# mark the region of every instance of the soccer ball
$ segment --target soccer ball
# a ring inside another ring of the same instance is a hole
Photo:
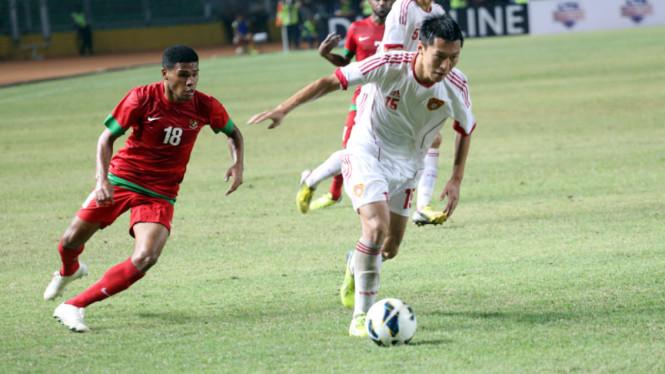
[[[369,337],[372,341],[381,346],[390,346],[394,345],[407,344],[413,337],[417,327],[416,317],[412,309],[399,299],[391,298],[386,298],[375,303],[369,310],[366,316],[366,328]]]

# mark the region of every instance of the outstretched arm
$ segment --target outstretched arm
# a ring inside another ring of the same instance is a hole
[[[456,208],[460,195],[460,188],[464,173],[465,165],[470,145],[471,135],[462,135],[458,133],[456,134],[455,149],[455,155],[452,175],[450,179],[446,184],[440,198],[442,200],[447,197],[447,202],[443,211],[447,217],[450,217]]]
[[[311,83],[272,110],[266,111],[255,115],[248,120],[247,124],[254,124],[262,122],[266,120],[272,120],[272,123],[267,127],[271,129],[280,125],[284,117],[291,111],[300,105],[317,99],[329,93],[341,89],[340,80],[334,74],[327,77],[321,78]]]
[[[117,137],[112,134],[109,129],[105,129],[98,139],[96,154],[96,185],[94,191],[97,206],[104,206],[113,204],[113,187],[108,179],[108,174],[110,162],[113,152],[113,144]]]
[[[333,49],[338,45],[342,38],[339,34],[333,32],[329,34],[321,43],[319,47],[319,54],[323,57],[329,61],[334,65],[339,67],[348,65],[351,60],[349,57],[331,53],[332,49]]]
[[[233,182],[224,195],[228,195],[235,191],[243,182],[244,160],[244,139],[238,127],[234,127],[232,131],[227,136],[227,143],[231,153],[233,164],[227,171],[225,175],[225,182],[228,182],[230,178],[233,178]]]

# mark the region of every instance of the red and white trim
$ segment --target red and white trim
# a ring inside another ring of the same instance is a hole
[[[360,64],[360,72],[364,75],[377,68],[386,64],[398,64],[411,62],[413,57],[415,53],[402,52],[404,53],[397,53],[377,55],[376,57],[364,60]]]
[[[409,0],[402,3],[402,7],[400,9],[399,23],[403,25],[407,25],[408,15],[408,8],[411,3],[415,1],[413,0]],[[430,5],[429,9],[425,10],[422,10],[426,13],[431,13],[434,7],[440,8],[444,13],[445,11],[441,5],[434,2],[433,1]],[[417,8],[421,6],[416,3]]]
[[[347,168],[342,168],[342,172],[344,180],[349,180],[352,174],[352,164],[351,162],[348,154],[347,154],[342,157],[342,163],[347,166],[345,167]]]
[[[348,82],[346,78],[342,72],[341,73],[341,68],[337,68],[334,73],[340,82],[340,84],[343,90],[347,90],[348,88]]]
[[[403,1],[401,8],[400,9],[399,22],[402,26],[407,24],[408,16],[408,8],[409,6],[414,0]]]
[[[369,246],[365,244],[364,244],[362,240],[357,243],[356,250],[357,251],[364,254],[376,256],[381,254],[381,246]]]
[[[416,58],[413,58],[411,65],[413,76],[416,81],[419,84],[424,87],[428,88],[432,87],[435,83],[435,82],[428,84],[421,82],[418,78],[415,70],[415,66]]]
[[[454,121],[453,125],[453,129],[459,133],[463,136],[467,136],[472,134],[476,127],[476,123],[474,123],[470,130],[468,134],[466,132],[460,125],[459,121]]]
[[[450,72],[446,77],[447,80],[462,91],[462,95],[466,104],[467,108],[471,105],[469,98],[468,85],[466,80],[465,80],[459,75],[453,71]]]
[[[384,51],[387,50],[398,48],[404,49],[404,44],[400,44],[402,43],[398,44],[385,44],[383,45]]]

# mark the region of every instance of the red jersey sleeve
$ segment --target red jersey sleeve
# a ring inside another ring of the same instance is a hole
[[[211,98],[211,105],[210,120],[209,124],[215,133],[223,132],[226,134],[228,134],[233,130],[234,124],[230,118],[226,110],[223,106],[219,101],[212,97]]]
[[[137,123],[141,116],[143,105],[141,105],[143,96],[144,96],[141,91],[143,87],[135,87],[125,96],[111,113],[105,120],[105,126],[110,130],[113,135],[118,137],[123,135],[132,125]]]
[[[357,54],[357,47],[358,49],[356,34],[357,27],[356,27],[355,23],[352,23],[348,30],[346,36],[346,40],[344,50],[346,57],[350,56],[352,57]]]

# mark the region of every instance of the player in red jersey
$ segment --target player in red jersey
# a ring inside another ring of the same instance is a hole
[[[99,230],[113,223],[118,216],[131,208],[129,233],[136,239],[132,257],[108,270],[99,281],[77,296],[59,305],[52,315],[73,332],[89,332],[83,320],[84,308],[124,290],[143,277],[146,271],[156,263],[169,236],[176,198],[194,144],[200,130],[207,124],[217,133],[225,133],[234,164],[226,171],[225,180],[233,179],[225,195],[235,191],[242,184],[244,145],[242,134],[229,117],[223,105],[213,97],[196,91],[199,75],[198,54],[187,46],[172,46],[164,51],[162,65],[162,81],[145,86],[133,88],[105,120],[105,129],[98,140],[96,156],[96,186],[62,236],[58,247],[63,268],[55,272],[53,279],[44,292],[44,299],[51,300],[61,295],[70,282],[87,275],[87,266],[77,260],[86,242]],[[112,158],[114,141],[131,128],[132,132],[123,148]]]
[[[333,54],[331,50],[341,42],[341,36],[335,33],[329,34],[319,48],[319,54],[336,66],[347,66],[355,55],[358,62],[375,54],[384,34],[386,16],[390,11],[394,0],[369,0],[372,10],[372,15],[362,20],[353,22],[348,30],[343,55]],[[301,186],[296,199],[298,208],[303,213],[307,213],[310,209],[314,210],[324,208],[338,203],[342,198],[341,192],[343,184],[343,179],[341,174],[342,156],[343,151],[339,150],[333,153],[327,160],[312,171],[305,170],[301,177]],[[346,148],[346,144],[355,121],[356,109],[356,99],[360,92],[360,85],[355,91],[347,117],[342,139],[342,148]],[[313,193],[319,183],[328,177],[334,177],[329,192],[312,202]]]

